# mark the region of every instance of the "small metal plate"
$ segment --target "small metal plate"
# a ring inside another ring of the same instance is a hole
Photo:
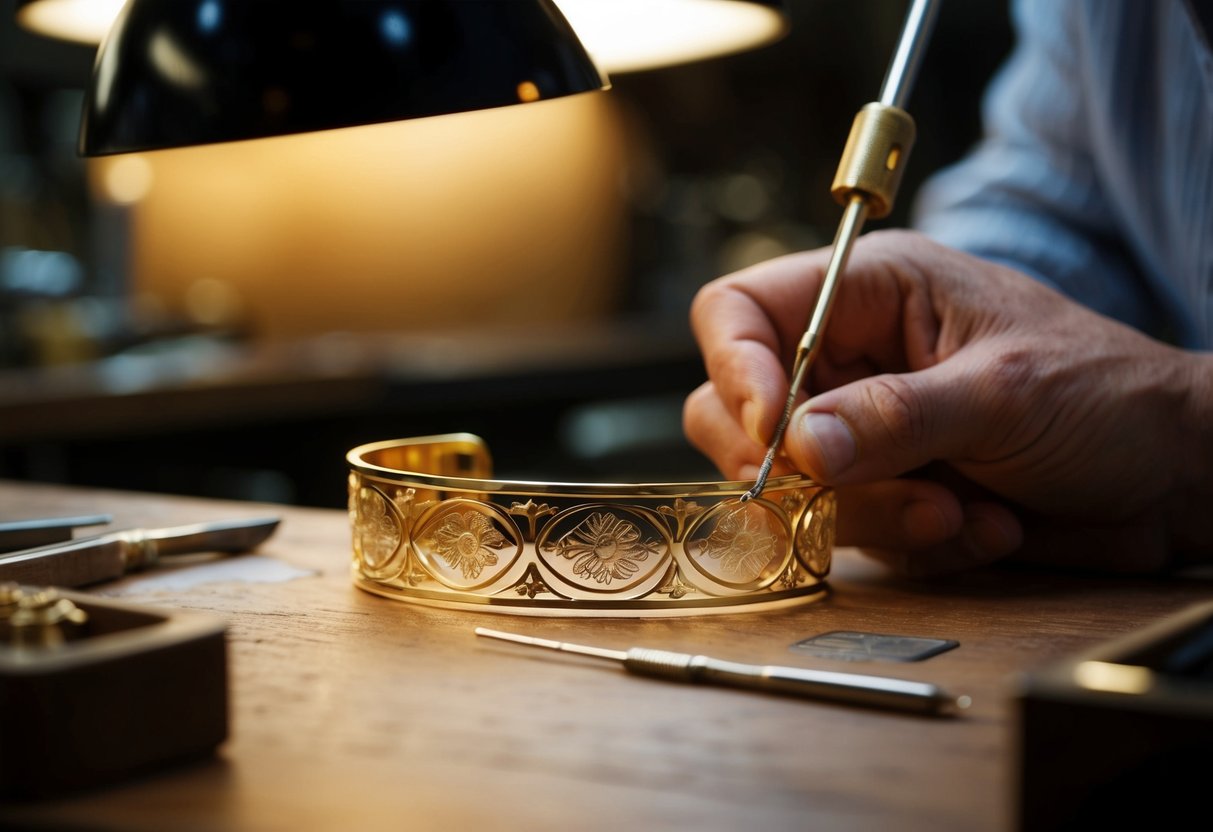
[[[791,650],[825,658],[848,661],[860,661],[877,660],[904,662],[919,661],[957,647],[960,643],[954,640],[914,637],[852,631],[831,631],[799,641],[790,646]]]

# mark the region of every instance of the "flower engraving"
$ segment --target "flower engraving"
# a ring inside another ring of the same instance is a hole
[[[742,505],[724,514],[710,534],[703,542],[703,554],[719,561],[723,569],[740,580],[754,580],[760,578],[767,565],[778,555],[777,538],[762,519]]]
[[[568,559],[574,560],[573,573],[603,584],[610,584],[614,579],[627,580],[639,571],[639,563],[658,550],[660,545],[657,541],[642,539],[640,531],[635,524],[607,512],[594,512],[554,544],[555,552]]]
[[[367,487],[360,487],[354,496],[355,512],[358,519],[355,527],[358,538],[359,549],[364,565],[372,569],[382,569],[387,565],[399,548],[401,541],[401,529],[397,521],[390,511],[386,500],[379,492]]]
[[[485,566],[495,565],[499,562],[495,550],[499,550],[509,545],[507,540],[494,526],[490,519],[475,511],[464,511],[447,515],[432,537],[433,550],[452,568],[459,570],[465,579],[474,579],[479,577]]]

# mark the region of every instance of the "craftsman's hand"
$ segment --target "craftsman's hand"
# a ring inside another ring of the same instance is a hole
[[[860,546],[904,573],[922,575],[981,565],[1015,553],[1026,559],[1121,571],[1148,571],[1180,561],[1213,560],[1213,356],[1174,349],[1090,311],[1018,272],[954,251],[909,232],[876,232],[858,241],[843,279],[808,386],[812,397],[800,403],[787,429],[782,464],[840,488],[839,544]],[[715,281],[699,292],[691,316],[711,380],[689,396],[683,416],[687,435],[730,478],[752,480],[783,408],[792,358],[826,265],[827,250],[783,257]]]

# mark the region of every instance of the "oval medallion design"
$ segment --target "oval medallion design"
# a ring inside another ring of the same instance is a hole
[[[690,562],[708,578],[730,587],[748,589],[768,584],[781,574],[791,554],[791,534],[786,522],[774,508],[758,499],[747,502],[731,501],[719,504],[701,516],[688,533],[684,548]]]
[[[588,505],[574,508],[555,517],[544,529],[536,545],[538,557],[542,563],[570,584],[592,591],[616,594],[642,583],[664,568],[668,560],[671,544],[668,534],[660,524],[641,510],[615,506]]]
[[[824,489],[813,498],[801,519],[796,538],[797,549],[801,559],[807,569],[816,577],[823,578],[829,573],[831,566],[836,514],[836,499],[833,490]]]
[[[403,534],[399,519],[389,498],[379,490],[368,486],[362,486],[351,490],[351,510],[355,517],[355,546],[362,570],[378,579],[396,575],[402,567],[404,558],[400,557]]]
[[[429,573],[443,583],[454,588],[469,589],[484,587],[494,582],[514,565],[522,551],[522,540],[518,529],[506,514],[495,506],[470,499],[451,499],[443,502],[420,518],[412,542],[413,549]]]

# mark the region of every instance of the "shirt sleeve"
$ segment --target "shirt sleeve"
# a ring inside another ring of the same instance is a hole
[[[982,104],[984,138],[964,160],[932,176],[918,193],[911,219],[917,229],[942,243],[1025,272],[1098,311],[1142,329],[1152,329],[1152,301],[1130,253],[1117,232],[1115,217],[1106,197],[1092,149],[1086,85],[1094,82],[1084,63],[1084,34],[1078,3],[1067,0],[1016,0],[1012,9],[1017,46],[988,89]]]

